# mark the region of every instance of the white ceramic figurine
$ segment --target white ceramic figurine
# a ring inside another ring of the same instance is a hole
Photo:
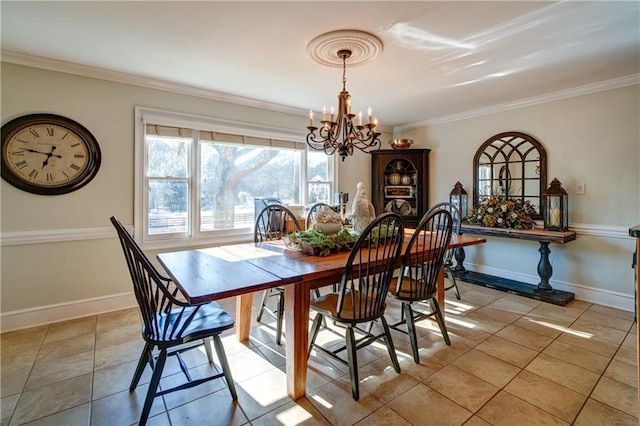
[[[357,185],[357,191],[352,206],[352,210],[351,219],[353,223],[354,232],[361,233],[376,216],[374,207],[367,198],[363,183],[359,182]]]

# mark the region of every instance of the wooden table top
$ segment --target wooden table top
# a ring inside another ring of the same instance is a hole
[[[277,275],[245,261],[231,252],[220,247],[163,253],[157,255],[158,260],[178,287],[188,303],[198,304],[210,301],[234,296],[248,292],[253,292],[277,286],[283,284],[283,279]],[[253,248],[253,243],[249,246]]]
[[[159,261],[176,284],[188,302],[194,304],[230,297],[302,281],[316,281],[318,286],[331,283],[341,276],[347,259],[349,255],[348,251],[336,253],[321,257],[308,255],[286,247],[282,241],[272,241],[257,243],[243,243],[210,248],[161,253],[157,255]],[[453,235],[449,247],[454,248],[487,242],[485,238],[470,235]],[[412,230],[406,230],[409,236]],[[405,243],[409,240],[406,236]]]

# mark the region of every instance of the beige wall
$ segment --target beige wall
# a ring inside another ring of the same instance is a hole
[[[34,195],[19,190],[1,180],[1,228],[3,238],[16,233],[42,239],[42,233],[60,232],[51,238],[53,242],[13,245],[3,244],[1,250],[1,313],[5,314],[32,310],[37,311],[40,307],[72,304],[81,301],[92,302],[110,296],[131,293],[131,285],[117,240],[109,222],[109,217],[116,214],[125,225],[133,225],[134,204],[134,107],[139,106],[215,118],[262,124],[287,130],[302,131],[308,123],[306,113],[299,116],[134,86],[11,64],[1,63],[1,123],[22,115],[39,112],[48,112],[70,117],[87,127],[99,141],[103,155],[100,171],[89,185],[73,193],[51,197]],[[339,165],[340,190],[354,195],[357,182],[361,181],[370,186],[370,158],[366,155],[358,153]],[[95,231],[98,237],[85,240],[88,231]],[[118,307],[107,302],[96,306]],[[390,138],[389,133],[382,136],[383,141]]]
[[[32,313],[44,322],[48,319],[44,312],[55,311],[51,318],[67,310],[72,315],[81,314],[88,309],[107,309],[121,307],[108,301],[131,293],[130,283],[120,249],[108,221],[109,216],[116,215],[127,225],[133,224],[134,128],[134,109],[136,105],[224,119],[265,124],[291,130],[304,129],[307,123],[306,115],[292,115],[112,82],[2,63],[1,74],[1,118],[3,124],[15,117],[36,112],[51,112],[72,118],[89,128],[99,141],[104,156],[100,171],[89,185],[73,193],[52,197],[39,196],[20,191],[2,181],[0,205],[3,242],[1,250],[1,318]],[[431,148],[431,204],[445,199],[457,179],[471,190],[471,162],[476,149],[489,136],[506,130],[517,130],[532,134],[545,145],[549,159],[549,178],[558,177],[570,192],[571,223],[591,224],[600,230],[609,227],[619,234],[623,228],[640,223],[640,176],[638,170],[640,156],[638,128],[639,94],[635,86],[472,119],[414,130],[398,136],[413,137],[416,148]],[[553,278],[576,287],[633,296],[631,261],[632,242],[627,237],[582,235],[567,247],[552,246]],[[500,273],[536,277],[537,244],[494,239],[482,247],[467,250],[468,264]],[[363,181],[370,195],[371,160],[368,155],[357,153],[339,165],[339,190],[354,196],[357,182]],[[13,245],[4,243],[8,234],[39,235],[53,233],[51,242]],[[578,179],[587,183],[587,195],[573,196]],[[386,133],[381,138],[384,143],[392,137]]]
[[[472,164],[474,155],[480,145],[491,136],[506,131],[520,131],[534,136],[546,149],[548,160],[548,182],[557,177],[569,194],[570,224],[578,230],[578,239],[564,246],[552,244],[550,257],[554,271],[552,281],[558,281],[557,289],[569,285],[578,297],[606,301],[607,292],[620,293],[633,300],[633,271],[630,266],[633,241],[626,236],[627,229],[640,222],[640,86],[636,85],[458,121],[415,129],[400,133],[395,137],[412,137],[415,141],[414,146],[431,148],[431,177],[432,203],[445,200],[458,179],[471,195],[473,186]],[[525,279],[537,279],[538,243],[491,238],[488,244],[466,250],[467,262],[474,269],[492,272],[500,276]],[[586,195],[575,195],[577,182],[586,183]]]

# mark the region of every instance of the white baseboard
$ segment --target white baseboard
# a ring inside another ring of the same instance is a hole
[[[635,312],[635,298],[634,294],[627,294],[600,289],[588,287],[578,284],[550,279],[549,283],[555,289],[574,293],[576,299],[619,309],[631,312]],[[474,264],[470,264],[464,263],[465,268],[471,271],[523,282],[529,284],[537,285],[540,281],[540,276],[534,275],[524,274],[497,268]]]
[[[0,314],[0,332],[6,332],[51,323],[124,309],[136,307],[137,305],[133,292],[102,297],[44,306],[15,311],[8,312]]]

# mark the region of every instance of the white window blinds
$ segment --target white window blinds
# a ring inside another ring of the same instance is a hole
[[[305,149],[306,146],[304,142],[289,141],[285,140],[242,135],[219,132],[207,131],[199,130],[199,137],[201,141],[215,142],[237,144],[252,146],[267,147],[271,147],[300,150]],[[195,134],[196,130],[187,128],[150,124],[146,124],[146,134],[152,136],[189,138]]]
[[[243,144],[252,146],[271,147],[294,149],[305,149],[305,143],[303,142],[288,141],[279,139],[275,139],[249,136],[217,132],[205,131],[200,131],[200,140],[205,141]]]

